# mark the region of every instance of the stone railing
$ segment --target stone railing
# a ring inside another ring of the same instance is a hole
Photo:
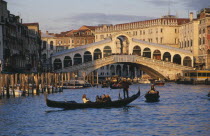
[[[136,58],[136,62],[140,63],[138,62],[144,62],[142,63],[150,65],[154,65],[158,66],[157,65],[165,67],[174,68],[184,70],[191,70],[195,69],[193,67],[185,66],[170,62],[159,60],[149,58],[140,56],[137,56]]]

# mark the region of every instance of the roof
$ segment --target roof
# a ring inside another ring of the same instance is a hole
[[[37,26],[38,25],[39,27],[39,23],[23,23],[23,25],[30,26]]]

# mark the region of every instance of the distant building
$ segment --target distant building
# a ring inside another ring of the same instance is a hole
[[[193,54],[195,58],[195,67],[198,69],[210,69],[210,8],[204,8],[197,13],[197,17],[195,20],[193,17],[193,13],[190,13],[190,22],[188,23],[182,24],[179,29],[179,38],[180,48],[192,51]]]
[[[60,51],[77,47],[95,42],[95,38],[94,34],[95,28],[94,26],[83,26],[76,30],[72,30],[64,32],[62,32],[59,34],[49,33],[48,31],[45,33],[41,33],[42,42],[41,53],[42,59],[43,71],[51,71],[52,69],[51,58],[52,54]]]

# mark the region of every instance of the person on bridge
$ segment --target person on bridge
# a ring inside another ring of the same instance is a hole
[[[122,81],[119,83],[122,87],[123,89],[124,99],[125,99],[127,95],[127,99],[129,96],[129,91],[128,93],[129,88],[129,84],[130,85],[132,84],[125,79],[127,78],[124,78],[123,81]]]

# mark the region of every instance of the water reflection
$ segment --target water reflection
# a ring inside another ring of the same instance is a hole
[[[161,87],[155,87],[160,93],[160,102],[150,103],[145,102],[144,94],[149,90],[150,86],[148,85],[140,85],[141,89],[141,97],[125,107],[119,108],[110,108],[94,109],[92,108],[86,109],[66,110],[47,107],[43,95],[5,99],[0,99],[0,135],[33,135],[46,136],[57,135],[61,136],[66,135],[113,135],[117,136],[128,135],[190,135],[198,135],[207,136],[210,132],[210,110],[209,106],[210,102],[210,98],[206,96],[209,91],[209,86],[201,85],[192,86],[188,85],[179,85],[171,83]],[[113,100],[118,99],[119,92],[123,92],[118,90],[112,90],[105,88],[98,88],[92,88],[81,90],[64,90],[64,92],[59,94],[49,94],[49,98],[55,100],[74,100],[78,102],[82,102],[81,97],[83,93],[88,94],[88,96],[91,100],[95,100],[95,95],[110,94]],[[131,85],[129,94],[131,95],[136,93],[139,85]]]

